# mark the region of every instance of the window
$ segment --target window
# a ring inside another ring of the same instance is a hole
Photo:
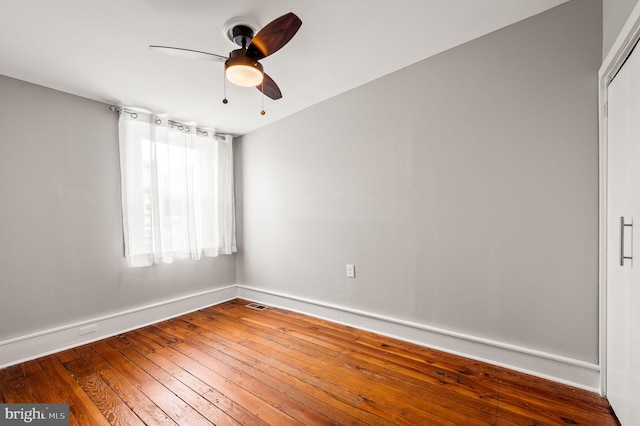
[[[125,242],[125,255],[130,266],[147,266],[156,263],[170,263],[177,259],[198,259],[204,256],[216,256],[220,254],[230,254],[236,251],[233,176],[232,137],[215,135],[212,130],[203,131],[193,126],[181,125],[171,122],[165,117],[154,117],[139,113],[122,112],[119,121],[122,187],[123,223]]]

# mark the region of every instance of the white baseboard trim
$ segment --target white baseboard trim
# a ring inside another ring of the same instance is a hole
[[[235,285],[225,287],[188,295],[84,321],[66,325],[11,339],[0,341],[0,368],[6,367],[77,346],[95,341],[158,322],[230,300],[237,298],[237,289]]]
[[[280,293],[243,285],[237,285],[237,295],[241,298],[313,316],[432,348],[511,369],[598,393],[600,389],[600,365],[518,346],[446,330],[375,314]]]
[[[189,295],[109,315],[46,330],[36,333],[0,341],[0,369],[9,366],[108,337],[221,303],[238,297],[325,319],[350,326],[511,369],[595,392],[600,391],[600,369],[599,365],[526,348],[371,313],[244,285],[230,285],[225,287]]]

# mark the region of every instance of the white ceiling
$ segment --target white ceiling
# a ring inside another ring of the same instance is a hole
[[[244,134],[329,98],[448,49],[568,1],[566,0],[296,0],[0,0],[0,74],[111,104],[145,108],[157,113],[167,113],[176,120],[193,120],[204,126],[213,126],[220,133]],[[266,116],[260,116],[262,97],[256,89],[227,85],[228,105],[223,105],[223,64],[175,57],[151,51],[147,46],[154,44],[181,47],[225,55],[237,47],[224,36],[225,23],[232,18],[243,17],[260,27],[291,10],[303,20],[301,29],[289,44],[273,55],[261,61],[266,71],[279,85],[284,97],[276,101],[265,98]]]

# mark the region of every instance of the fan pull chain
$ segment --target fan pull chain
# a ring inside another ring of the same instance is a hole
[[[226,76],[224,70],[223,71],[223,80],[224,94],[224,98],[222,101],[224,105],[228,104],[228,102],[226,90],[227,89],[226,82],[227,81]]]
[[[262,84],[262,91],[261,89],[262,97],[261,96],[262,104],[262,109],[260,113],[260,114],[264,116],[266,113],[264,109],[264,78],[261,84]]]

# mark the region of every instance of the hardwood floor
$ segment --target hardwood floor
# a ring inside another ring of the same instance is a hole
[[[595,394],[523,374],[340,325],[275,308],[258,311],[245,307],[247,300],[236,300],[97,342],[0,370],[0,403],[66,403],[70,404],[70,425],[208,425],[212,424],[289,425],[361,424],[448,425],[618,425],[606,400]]]

